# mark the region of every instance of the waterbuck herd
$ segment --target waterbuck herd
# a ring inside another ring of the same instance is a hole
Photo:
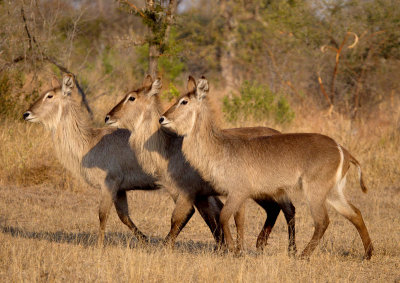
[[[76,176],[81,176],[90,185],[100,189],[99,218],[100,222],[98,244],[103,245],[105,228],[110,209],[113,203],[121,221],[143,242],[149,240],[135,225],[129,215],[126,190],[155,190],[164,187],[176,204],[171,219],[171,229],[163,243],[173,246],[178,235],[194,213],[194,205],[210,229],[219,250],[238,252],[243,250],[245,201],[251,198],[264,209],[267,215],[265,223],[257,239],[256,248],[263,250],[281,209],[285,217],[288,227],[288,251],[290,256],[296,256],[295,232],[295,208],[291,201],[291,194],[295,191],[302,191],[314,221],[314,234],[301,254],[301,258],[308,258],[318,244],[329,224],[326,204],[330,205],[353,224],[359,232],[365,251],[364,258],[370,259],[373,251],[371,240],[360,211],[346,199],[344,192],[347,174],[351,163],[357,167],[361,191],[366,192],[359,162],[342,146],[328,136],[305,133],[283,134],[271,128],[257,127],[222,129],[216,125],[214,115],[210,106],[208,81],[203,77],[197,82],[190,76],[188,80],[187,91],[164,114],[159,99],[162,84],[160,79],[152,80],[151,76],[146,77],[141,87],[127,93],[124,97],[105,117],[107,127],[93,128],[82,112],[73,75],[65,74],[61,84],[54,78],[51,89],[43,93],[39,98],[23,115],[24,119],[31,122],[40,122],[51,132],[56,154],[61,163]],[[228,223],[233,214],[237,231],[237,244],[234,243]],[[224,205],[217,196],[227,196]]]

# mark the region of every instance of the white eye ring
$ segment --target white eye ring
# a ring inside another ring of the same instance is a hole
[[[46,93],[46,94],[43,98],[42,100],[44,101],[49,98],[49,99],[53,98],[53,94],[50,92]]]
[[[184,105],[185,105],[189,102],[186,100],[181,100],[179,104]]]

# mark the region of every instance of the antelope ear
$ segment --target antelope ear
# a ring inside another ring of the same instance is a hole
[[[63,76],[62,90],[62,94],[65,96],[71,95],[72,91],[74,87],[74,78],[72,74],[67,74]]]
[[[187,87],[187,92],[190,93],[194,92],[196,89],[196,83],[194,78],[190,75],[188,78]]]
[[[209,85],[207,80],[203,75],[199,80],[197,86],[197,92],[196,90],[197,95],[197,99],[200,100],[201,100],[206,97],[209,91]]]
[[[146,95],[150,97],[159,93],[162,87],[162,83],[161,78],[157,78],[151,85],[150,91]]]
[[[53,89],[61,87],[60,86],[60,84],[58,80],[54,75],[52,78],[51,85],[51,86]]]
[[[150,89],[152,85],[153,81],[151,75],[147,75],[144,80],[142,86],[143,87],[147,89]]]

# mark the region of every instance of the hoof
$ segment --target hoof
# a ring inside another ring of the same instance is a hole
[[[165,248],[170,249],[174,249],[175,243],[172,241],[168,239],[165,239],[162,243]]]
[[[136,237],[138,241],[138,242],[143,243],[149,243],[151,239],[151,238],[143,234],[141,235],[136,236]]]
[[[303,260],[309,260],[310,259],[310,255],[301,254],[298,258],[298,259]]]
[[[290,248],[288,251],[288,254],[289,258],[296,258],[297,250],[295,246],[294,248]]]
[[[244,257],[245,253],[243,249],[238,249],[234,252],[234,256],[238,258],[243,257]]]
[[[370,260],[371,259],[373,250],[374,250],[372,244],[371,244],[365,254],[363,258],[363,259],[368,260]]]
[[[372,256],[372,252],[371,252],[369,253],[368,253],[363,256],[363,260],[370,260]]]
[[[229,250],[225,244],[221,244],[223,245],[219,245],[215,247],[215,250],[214,250],[217,255],[227,255],[229,252]]]

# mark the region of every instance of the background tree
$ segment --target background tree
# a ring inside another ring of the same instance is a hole
[[[182,1],[178,0],[145,0],[145,8],[138,9],[136,5],[127,0],[119,0],[119,2],[126,5],[129,10],[135,15],[141,17],[144,24],[148,29],[148,34],[142,44],[148,44],[148,72],[154,79],[158,74],[158,65],[159,57],[163,55],[168,48],[168,41],[172,25],[173,25],[178,4]]]

